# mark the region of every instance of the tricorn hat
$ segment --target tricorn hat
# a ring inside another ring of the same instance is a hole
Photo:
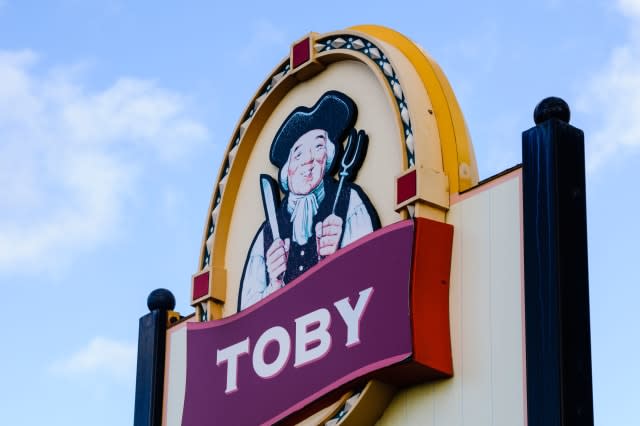
[[[287,162],[291,148],[299,138],[309,131],[316,129],[321,129],[326,131],[330,140],[336,145],[336,158],[340,151],[341,144],[347,133],[354,126],[357,116],[357,108],[353,100],[343,93],[336,91],[328,91],[322,95],[315,105],[310,108],[302,106],[297,107],[285,120],[277,132],[271,146],[270,155],[270,161],[280,169]]]

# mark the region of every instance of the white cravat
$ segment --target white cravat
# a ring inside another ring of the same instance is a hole
[[[304,195],[300,195],[289,192],[287,209],[291,216],[291,221],[293,225],[292,235],[293,241],[300,245],[304,245],[313,234],[313,221],[318,209],[319,205],[325,197],[324,186],[324,182],[321,182],[311,193]]]

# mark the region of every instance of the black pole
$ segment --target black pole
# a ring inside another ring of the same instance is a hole
[[[175,309],[175,298],[169,290],[163,289],[157,289],[150,293],[147,302],[150,312],[140,318],[138,348],[134,420],[134,426],[160,426],[162,419],[165,351],[167,322],[167,311]]]
[[[568,105],[560,98],[547,98],[537,106],[534,115],[536,126],[522,133],[523,167],[525,300],[528,426],[574,426],[594,425],[593,411],[587,249],[584,147],[584,135],[582,131],[568,124],[570,113]]]

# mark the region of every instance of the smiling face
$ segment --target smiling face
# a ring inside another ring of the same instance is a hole
[[[289,156],[287,173],[289,190],[294,194],[305,195],[309,193],[319,185],[323,178],[327,159],[327,143],[328,139],[327,132],[321,129],[314,129],[301,136],[292,147]]]

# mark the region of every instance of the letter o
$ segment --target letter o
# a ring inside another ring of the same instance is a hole
[[[275,326],[265,331],[258,339],[254,348],[252,357],[253,367],[256,374],[263,378],[270,378],[280,373],[285,366],[289,358],[291,350],[291,341],[288,332],[282,326]],[[275,360],[270,363],[266,363],[264,359],[264,351],[270,342],[277,342],[279,347],[278,354]]]

